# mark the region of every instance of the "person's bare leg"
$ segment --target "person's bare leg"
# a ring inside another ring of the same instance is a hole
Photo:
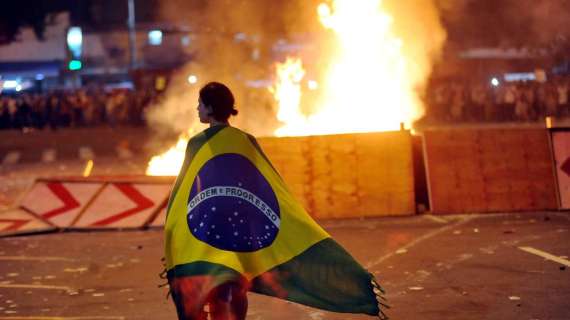
[[[248,289],[235,282],[231,283],[227,283],[220,286],[215,289],[211,296],[210,305],[211,320],[244,320],[246,316],[248,303],[246,294]]]
[[[204,279],[199,279],[192,277],[183,278],[173,279],[170,283],[171,294],[176,307],[177,314],[179,320],[207,320],[207,314],[203,311],[206,300],[206,295],[202,293],[202,288]]]

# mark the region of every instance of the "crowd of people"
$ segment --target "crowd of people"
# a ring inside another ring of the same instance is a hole
[[[98,88],[93,90],[84,89],[65,91],[56,91],[43,94],[35,93],[24,93],[14,96],[0,95],[0,129],[38,129],[49,128],[54,129],[70,127],[82,127],[106,125],[113,127],[119,125],[126,125],[139,126],[144,125],[144,109],[155,99],[154,91],[135,91],[120,89],[108,91]]]
[[[482,123],[487,122],[525,122],[542,121],[546,116],[570,117],[570,105],[569,100],[570,78],[559,77],[546,81],[506,82],[500,83],[498,79],[494,84],[470,83],[459,81],[435,81],[430,85],[425,97],[426,113],[422,122],[452,124],[466,122]],[[107,91],[100,88],[65,91],[58,91],[41,94],[37,93],[24,93],[12,96],[0,95],[0,129],[37,129],[50,128],[54,130],[67,127],[85,127],[106,125],[112,127],[122,125],[145,126],[144,110],[156,100],[158,96],[154,90],[134,90],[118,89]]]
[[[437,81],[433,83],[427,93],[426,100],[426,120],[431,122],[442,123],[475,122],[526,122],[541,121],[547,116],[562,117],[570,116],[570,107],[568,98],[570,83],[570,78],[558,77],[541,82],[537,81],[501,82],[497,79],[488,84],[472,84],[459,81]]]

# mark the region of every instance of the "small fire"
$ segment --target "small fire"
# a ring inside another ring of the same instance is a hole
[[[415,89],[416,83],[411,80],[419,78],[408,73],[407,62],[402,50],[402,41],[394,35],[391,29],[392,19],[381,7],[381,0],[336,0],[330,5],[322,2],[317,9],[322,25],[334,32],[337,42],[331,65],[322,72],[321,96],[314,111],[307,115],[303,115],[299,106],[301,99],[301,82],[304,75],[303,63],[298,59],[289,59],[284,63],[276,65],[278,81],[272,91],[279,106],[279,120],[285,124],[274,133],[278,136],[289,136],[398,130],[403,122],[408,128],[413,120],[419,118],[422,112],[422,105]]]
[[[180,137],[175,146],[174,146],[164,153],[160,155],[152,157],[147,166],[146,175],[157,176],[174,176],[178,175],[184,160],[186,147],[187,146],[188,138],[184,136]]]

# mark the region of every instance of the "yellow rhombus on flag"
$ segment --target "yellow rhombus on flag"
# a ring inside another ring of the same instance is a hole
[[[370,273],[363,268],[311,218],[289,191],[282,179],[264,154],[253,136],[230,126],[214,126],[195,136],[189,141],[185,160],[172,192],[168,208],[165,229],[165,251],[167,275],[169,279],[197,276],[211,276],[216,279],[215,285],[240,279],[248,282],[252,291],[335,312],[362,313],[384,317],[382,297],[383,291]]]

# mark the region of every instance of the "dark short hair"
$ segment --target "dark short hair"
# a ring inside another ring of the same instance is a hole
[[[234,106],[235,100],[233,95],[229,88],[221,83],[215,82],[211,82],[202,87],[199,93],[199,97],[203,104],[210,106],[213,110],[212,116],[218,121],[227,121],[230,115],[237,115],[238,113]]]

